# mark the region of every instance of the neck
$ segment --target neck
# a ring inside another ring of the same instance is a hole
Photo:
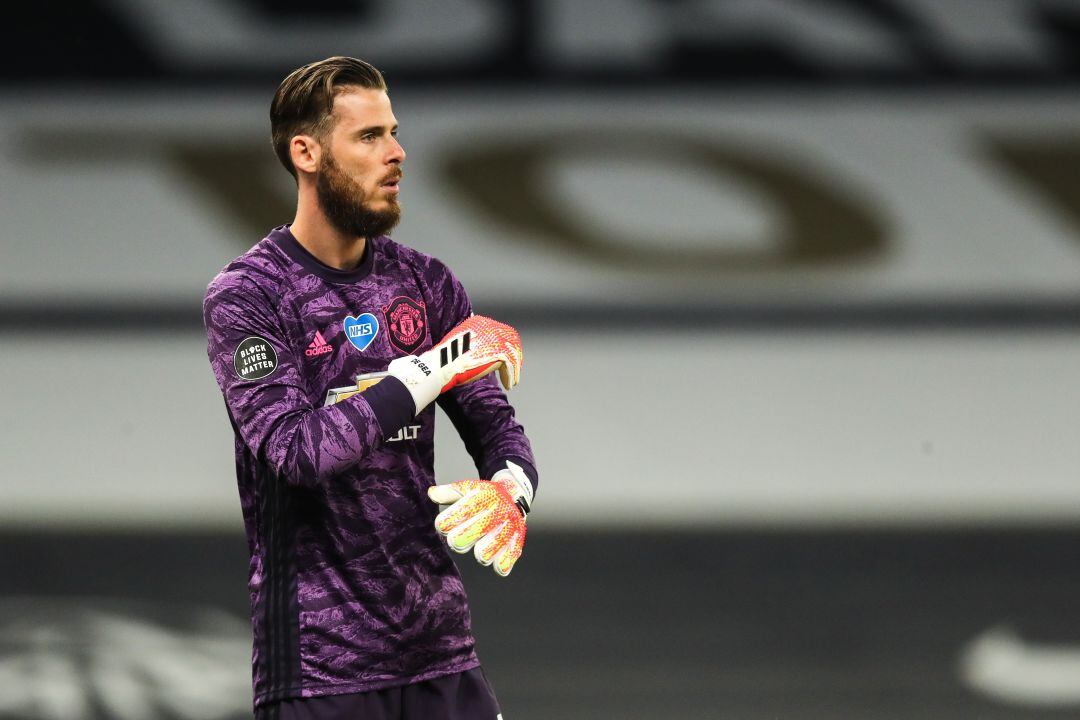
[[[358,266],[363,256],[366,244],[366,238],[343,234],[329,222],[317,204],[305,203],[301,201],[290,229],[299,244],[325,265],[341,270],[352,270]]]

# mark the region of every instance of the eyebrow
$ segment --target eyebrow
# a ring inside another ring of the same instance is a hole
[[[361,136],[368,133],[382,134],[385,130],[385,126],[379,125],[369,126],[358,129],[351,134],[354,136]],[[395,124],[390,131],[393,132],[399,130],[399,125]]]

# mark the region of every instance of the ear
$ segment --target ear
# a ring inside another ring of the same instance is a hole
[[[314,173],[318,167],[321,154],[321,147],[314,137],[307,135],[296,135],[291,138],[289,146],[290,157],[294,166],[299,173]]]

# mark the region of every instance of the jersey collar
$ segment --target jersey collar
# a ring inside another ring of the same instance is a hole
[[[300,244],[290,230],[290,226],[286,224],[276,228],[269,233],[267,239],[281,249],[285,254],[312,274],[332,283],[353,283],[363,279],[371,273],[374,262],[373,238],[366,241],[364,253],[358,266],[350,270],[342,270],[325,265]]]

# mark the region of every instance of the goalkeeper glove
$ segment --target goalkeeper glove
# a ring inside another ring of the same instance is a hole
[[[518,383],[523,355],[520,337],[516,330],[510,326],[483,316],[472,315],[454,328],[436,345],[419,356],[411,355],[395,359],[389,364],[387,372],[401,381],[411,393],[418,414],[442,393],[456,386],[472,382],[498,369],[503,386],[508,390]]]
[[[526,532],[526,518],[533,496],[532,485],[521,467],[508,460],[507,468],[496,472],[490,480],[466,480],[444,485],[436,485],[428,489],[429,498],[435,502],[450,506],[440,511],[435,520],[436,530],[445,535],[450,548],[462,554],[473,548],[476,559],[484,566],[491,565],[500,576],[507,576],[522,553]]]

